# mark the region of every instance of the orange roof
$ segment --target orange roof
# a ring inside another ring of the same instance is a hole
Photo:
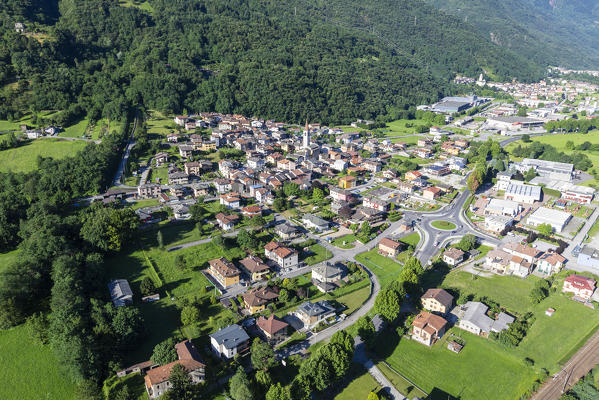
[[[401,245],[400,243],[392,240],[388,238],[384,238],[380,240],[379,245],[379,246],[382,245],[386,247],[391,248],[395,250],[399,248]]]
[[[260,316],[257,321],[257,326],[263,331],[272,336],[283,329],[287,328],[288,324],[285,322],[276,318],[273,313],[268,319]]]
[[[412,324],[414,326],[423,329],[427,332],[430,332],[424,328],[428,326],[432,327],[436,332],[440,331],[448,322],[443,318],[425,311],[421,311],[415,318]]]
[[[183,366],[184,369],[188,372],[196,370],[205,366],[201,362],[191,359],[182,359],[170,363],[147,371],[145,378],[146,386],[150,388],[154,385],[160,383],[167,381],[169,378],[173,367],[178,364]]]
[[[219,275],[226,277],[231,277],[239,275],[240,271],[236,268],[232,262],[222,257],[217,259],[211,260],[209,262],[210,267],[216,271]]]

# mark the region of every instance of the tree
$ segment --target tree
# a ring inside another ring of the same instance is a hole
[[[285,196],[289,197],[292,196],[296,196],[300,194],[300,189],[298,184],[293,182],[286,182],[284,185],[283,189]]]
[[[531,140],[530,135],[527,134],[523,134],[521,138],[522,142],[525,143],[529,143],[533,141]]]
[[[459,243],[458,243],[456,247],[465,252],[467,252],[475,248],[477,243],[477,237],[472,234],[465,234],[461,239]]]
[[[236,240],[238,245],[243,249],[255,249],[258,245],[258,241],[255,236],[254,232],[248,232],[245,228],[241,228],[237,236]]]
[[[185,326],[190,325],[198,321],[200,316],[200,314],[199,310],[196,306],[190,305],[182,308],[181,313],[181,321]]]
[[[540,234],[547,236],[551,236],[553,232],[553,230],[552,226],[548,223],[544,223],[537,226],[537,229]]]
[[[377,296],[375,300],[375,309],[376,313],[382,316],[388,321],[394,321],[399,314],[401,303],[401,299],[396,291],[387,287],[381,290]]]
[[[265,226],[266,224],[266,220],[260,215],[255,215],[257,216],[253,216],[249,221],[249,226],[251,226],[253,228],[260,228]]]
[[[190,211],[191,217],[194,221],[199,222],[200,222],[204,219],[204,215],[206,211],[202,205],[197,203],[196,204],[192,204],[190,207]]]
[[[225,242],[223,236],[220,234],[218,234],[213,237],[211,242],[215,247],[220,248],[224,248],[225,246]]]
[[[272,379],[268,371],[264,370],[258,370],[255,375],[255,379],[258,384],[265,390],[262,391],[264,391],[269,388],[272,384]]]
[[[175,364],[171,370],[169,377],[170,387],[164,396],[166,400],[195,400],[200,398],[196,385],[193,384],[190,377],[184,367],[180,364]]]
[[[272,367],[276,365],[275,355],[272,347],[265,342],[258,338],[253,341],[251,348],[251,359],[253,367],[256,369],[265,371]]]
[[[184,270],[186,268],[187,264],[184,255],[180,254],[178,254],[175,258],[174,263],[176,268],[180,270]]]
[[[537,175],[536,171],[532,167],[526,172],[525,177],[525,181],[528,182],[535,178]]]
[[[378,400],[380,399],[376,392],[370,392],[368,395],[367,400]]]
[[[517,112],[517,116],[522,117],[526,117],[527,115],[528,108],[525,106],[521,106],[523,107],[519,107]]]
[[[467,180],[467,186],[468,188],[473,194],[476,193],[482,182],[482,181],[479,174],[478,174],[475,169],[470,175]]]
[[[357,332],[361,339],[368,344],[371,344],[373,339],[375,338],[376,333],[374,325],[371,320],[368,316],[362,316],[357,320],[356,324]]]
[[[153,280],[149,277],[145,277],[142,281],[140,285],[140,291],[143,297],[144,296],[148,296],[154,294],[156,291],[156,287]]]
[[[119,209],[101,206],[92,206],[88,212],[84,215],[81,230],[81,237],[92,245],[104,251],[119,251],[126,240],[130,239],[139,226],[139,218],[131,208]]]
[[[120,343],[127,346],[131,345],[136,342],[137,339],[140,338],[143,332],[144,320],[138,308],[130,306],[131,307],[117,307],[112,318],[112,327],[119,340]]]
[[[313,191],[312,196],[312,200],[317,203],[321,203],[324,199],[325,195],[323,190],[319,188],[314,188]]]
[[[353,354],[353,346],[350,352],[346,351],[342,345],[337,343],[329,343],[319,349],[320,356],[326,359],[330,365],[335,376],[338,379],[342,377],[346,374],[350,367]]]
[[[174,342],[172,338],[169,338],[155,346],[151,357],[151,361],[155,363],[160,365],[164,365],[177,360],[177,354],[174,346]]]
[[[291,396],[289,388],[282,386],[280,382],[278,382],[274,385],[271,385],[268,391],[265,396],[265,400],[291,400]]]
[[[286,210],[287,208],[287,203],[285,199],[281,198],[276,198],[273,203],[273,210],[277,211],[275,212],[280,212]]]
[[[164,249],[164,245],[162,232],[159,230],[157,234],[157,242],[158,246],[160,249]]]
[[[240,366],[237,371],[230,380],[230,393],[231,397],[235,400],[253,400],[253,396],[252,392],[250,388],[250,383],[246,373],[245,373],[244,369]]]
[[[329,343],[334,344],[338,344],[345,352],[353,354],[354,348],[354,340],[352,335],[343,330],[335,332],[331,338]]]

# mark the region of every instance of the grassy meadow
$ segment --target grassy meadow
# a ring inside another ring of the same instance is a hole
[[[83,149],[87,143],[83,141],[66,141],[54,138],[46,138],[44,139],[37,139],[21,146],[16,148],[0,151],[0,172],[6,172],[10,171],[17,172],[29,172],[37,169],[37,156],[59,159],[75,155],[78,151]]]

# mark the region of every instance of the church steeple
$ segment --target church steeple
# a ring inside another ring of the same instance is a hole
[[[310,139],[310,133],[308,121],[308,118],[306,118],[305,127],[305,129],[303,133],[303,145],[302,147],[306,149],[309,149],[311,144]]]

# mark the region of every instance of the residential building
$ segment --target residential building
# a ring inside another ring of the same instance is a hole
[[[333,200],[334,201],[343,202],[347,202],[351,201],[352,197],[352,195],[350,191],[343,189],[334,187],[330,187],[330,196]]]
[[[511,242],[504,245],[502,249],[506,252],[514,256],[517,256],[522,258],[531,264],[534,264],[542,254],[542,252],[534,248],[523,245],[515,242]]]
[[[240,276],[241,272],[232,262],[222,257],[208,261],[209,267],[208,271],[212,276],[223,288],[227,288],[236,284],[240,283]]]
[[[577,263],[583,266],[594,268],[599,272],[599,251],[587,245],[584,245],[579,253],[577,260]]]
[[[297,227],[293,225],[292,226],[289,222],[285,222],[285,223],[277,225],[275,228],[275,234],[279,236],[281,239],[288,240],[293,238],[297,236],[299,232]]]
[[[184,164],[185,169],[185,173],[188,175],[193,175],[198,176],[201,174],[202,170],[202,164],[196,161],[192,162],[188,162]]]
[[[283,246],[279,243],[275,242],[269,242],[265,247],[265,257],[274,261],[283,269],[296,267],[298,264],[298,252],[294,250],[287,247]]]
[[[253,255],[249,255],[249,256],[239,261],[242,269],[250,278],[252,282],[263,280],[265,279],[266,275],[270,272],[270,268],[258,257]]]
[[[168,180],[169,184],[173,185],[176,184],[182,185],[190,183],[189,182],[189,178],[187,174],[181,171],[174,171],[168,173]]]
[[[155,198],[159,196],[161,192],[161,188],[159,184],[155,183],[149,183],[142,185],[138,186],[138,197],[139,197],[143,199],[151,198]]]
[[[210,335],[211,345],[214,352],[220,357],[228,359],[232,358],[237,354],[242,354],[249,351],[250,343],[250,339],[247,333],[238,324],[233,324]]]
[[[500,233],[504,231],[508,227],[512,225],[514,221],[512,217],[504,215],[490,215],[485,217],[485,229],[491,232],[496,233]]]
[[[335,265],[326,262],[312,268],[312,280],[325,283],[334,283],[339,281],[342,277],[343,273],[343,269]]]
[[[565,227],[572,217],[570,213],[544,207],[539,207],[533,214],[528,217],[526,223],[531,226],[536,227],[542,224],[549,224],[552,228],[554,232],[560,233]]]
[[[302,218],[302,222],[306,228],[315,230],[319,232],[325,231],[329,229],[329,222],[313,214],[305,214]]]
[[[445,290],[440,288],[432,288],[427,290],[421,298],[423,308],[431,312],[434,312],[442,314],[447,314],[451,310],[453,303],[453,296]]]
[[[124,306],[129,305],[133,303],[133,294],[131,289],[127,280],[123,279],[117,279],[109,282],[108,286],[112,302],[115,307]]]
[[[416,171],[409,171],[405,173],[405,179],[408,181],[412,181],[422,177],[422,175],[420,172]]]
[[[327,319],[335,316],[335,308],[330,305],[327,301],[323,300],[316,303],[313,303],[309,301],[305,302],[299,306],[294,315],[304,324],[304,328],[310,328]]]
[[[354,176],[348,175],[339,178],[339,187],[342,189],[350,189],[355,187],[357,182],[357,180]]]
[[[189,145],[179,145],[179,155],[184,158],[188,158],[192,156],[193,154],[193,150],[194,150],[193,146]]]
[[[464,260],[464,256],[465,254],[462,250],[455,248],[449,248],[444,252],[443,257],[443,261],[449,265],[454,266],[458,264]]]
[[[537,186],[529,185],[521,183],[517,181],[511,181],[505,190],[504,197],[505,200],[511,200],[520,203],[532,204],[536,201],[541,201],[541,187]]]
[[[430,177],[441,177],[450,174],[450,169],[448,168],[449,167],[432,164],[425,167],[421,170],[425,173],[424,174]]]
[[[501,274],[505,274],[509,271],[510,263],[512,255],[506,252],[499,249],[493,249],[488,252],[486,256],[485,263],[486,268],[496,273]]]
[[[441,189],[437,187],[431,187],[423,190],[422,189],[422,194],[425,199],[430,200],[434,200],[441,196]]]
[[[242,215],[246,216],[247,217],[261,216],[262,214],[262,209],[260,206],[256,205],[251,205],[249,206],[243,207],[241,210]]]
[[[565,279],[563,284],[562,293],[572,293],[574,296],[583,300],[589,300],[593,294],[595,290],[596,284],[596,280],[580,275],[572,274]]]
[[[227,215],[222,213],[218,213],[215,218],[219,226],[222,230],[227,231],[233,230],[235,225],[238,221],[240,216],[236,215]]]
[[[238,193],[230,192],[232,193],[228,193],[220,195],[220,204],[230,209],[239,208],[241,205],[241,201],[240,194]]]
[[[262,287],[256,288],[248,291],[243,294],[244,305],[247,310],[252,314],[265,310],[267,305],[274,300],[278,298],[279,294],[278,290],[276,290],[269,286],[264,286]]]
[[[412,334],[410,338],[428,346],[432,346],[436,341],[442,337],[445,332],[445,329],[447,325],[447,321],[443,318],[425,311],[421,311],[415,318],[412,323]]]
[[[402,247],[401,243],[395,241],[388,238],[384,238],[379,241],[378,250],[379,254],[394,258],[399,254]]]
[[[179,364],[187,374],[192,384],[196,384],[205,381],[205,364],[202,362],[199,354],[193,345],[188,339],[175,345],[175,349],[177,354],[178,360],[159,367],[147,370],[146,374],[144,378],[146,390],[150,399],[155,399],[161,396],[171,388],[171,383],[169,380],[173,367]]]
[[[487,336],[491,332],[496,332],[498,333],[509,328],[509,326],[515,319],[511,316],[502,312],[498,314],[495,320],[491,319],[487,314],[488,306],[480,302],[474,302],[470,301],[465,304],[455,307],[452,313],[458,317],[459,321],[457,326],[460,328],[477,335]]]
[[[275,345],[282,342],[288,337],[287,333],[289,325],[285,322],[279,319],[272,313],[271,316],[267,318],[260,316],[257,320],[256,324],[260,332],[262,337],[271,345]]]
[[[537,265],[536,272],[549,276],[560,271],[565,264],[566,260],[563,256],[554,252],[547,252],[542,255],[538,260]]]

